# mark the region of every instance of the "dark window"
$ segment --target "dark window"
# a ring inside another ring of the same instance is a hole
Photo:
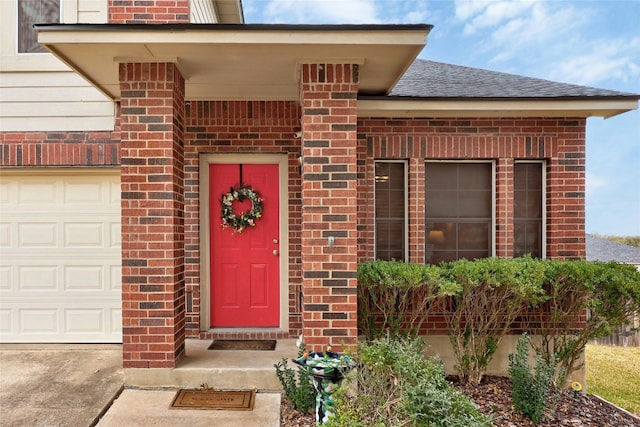
[[[426,219],[426,261],[430,263],[460,259],[477,259],[491,256],[493,235],[492,218],[492,163],[426,163],[425,189]]]
[[[401,162],[375,162],[375,251],[377,259],[388,260],[399,260],[404,261],[406,249],[405,236],[406,217],[405,210],[405,164]]]
[[[515,163],[514,168],[514,257],[529,254],[534,257],[542,258],[543,254],[542,248],[543,234],[543,163]]]
[[[18,53],[39,53],[47,51],[37,42],[37,34],[33,27],[34,24],[43,23],[60,23],[60,0],[18,0]]]

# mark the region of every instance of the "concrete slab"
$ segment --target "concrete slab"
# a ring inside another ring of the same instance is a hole
[[[91,426],[103,411],[122,389],[124,381],[122,366],[122,349],[120,345],[0,344],[0,425],[5,426]]]
[[[208,350],[211,341],[206,340],[186,339],[185,344],[185,356],[176,368],[143,369],[129,368],[124,370],[125,383],[127,387],[136,388],[197,388],[204,384],[216,389],[234,389],[238,388],[253,389],[260,391],[281,392],[282,388],[275,373],[274,364],[279,362],[282,358],[289,359],[296,356],[298,351],[294,339],[278,340],[276,349],[272,351],[252,351]]]
[[[176,409],[168,409],[178,390],[153,390],[125,389],[115,401],[98,424],[99,427],[144,427],[152,425],[160,427],[167,426],[187,425],[191,427],[209,426],[232,427],[243,427],[247,426],[276,427],[280,426],[280,393],[257,393],[253,411],[188,410]]]
[[[187,340],[187,355],[178,368],[155,372],[140,369],[140,375],[152,386],[142,387],[127,382],[127,388],[122,391],[128,373],[136,371],[122,369],[122,345],[64,344],[0,344],[0,423],[1,427],[44,426],[92,426],[99,422],[100,426],[144,426],[207,425],[240,427],[245,426],[280,426],[280,388],[273,365],[283,357],[289,358],[297,352],[294,341],[282,340],[274,352],[207,351],[208,341]],[[204,383],[215,389],[251,389],[277,391],[273,393],[257,393],[254,411],[169,410],[169,406],[179,388],[197,388]],[[158,388],[168,384],[171,388]]]

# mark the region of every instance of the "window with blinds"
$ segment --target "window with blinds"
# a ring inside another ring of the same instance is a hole
[[[493,170],[492,163],[477,163],[427,162],[425,170],[426,259],[429,264],[460,259],[470,260],[492,256],[493,234]]]
[[[406,257],[406,178],[404,162],[395,162],[375,161],[375,255],[377,259],[386,260],[399,260],[404,261]]]
[[[543,250],[543,163],[515,163],[514,168],[514,258],[527,254],[539,258],[544,257]]]

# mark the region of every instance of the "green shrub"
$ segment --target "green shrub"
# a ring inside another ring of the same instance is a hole
[[[529,349],[530,343],[529,338],[525,333],[518,341],[516,349],[516,353],[509,354],[509,367],[508,371],[512,381],[512,395],[515,409],[523,415],[531,420],[538,425],[543,419],[545,412],[549,405],[549,401],[553,385],[553,381],[555,370],[555,365],[547,363],[539,354],[536,358],[536,365],[532,372],[528,362]]]
[[[273,365],[276,369],[276,374],[283,388],[285,395],[291,402],[293,408],[301,412],[308,412],[315,407],[316,399],[316,392],[310,375],[308,371],[299,366],[295,370],[289,366],[287,359],[283,358],[277,363]],[[299,348],[298,357],[302,356],[305,351],[304,343]]]
[[[530,306],[535,306],[543,299],[542,285],[546,266],[542,261],[526,257],[513,259],[486,258],[473,261],[461,260],[450,262],[447,266],[448,277],[462,286],[462,290],[451,297],[449,309],[445,311],[444,316],[447,321],[450,338],[456,360],[456,368],[462,382],[480,383],[485,370],[504,336],[510,330],[514,320]]]
[[[640,312],[640,273],[631,265],[626,264],[579,261],[548,261],[544,286],[546,301],[540,308],[541,315],[534,319],[529,319],[531,323],[528,329],[530,333],[540,335],[541,339],[539,343],[533,343],[536,353],[542,355],[547,363],[551,363],[555,358],[559,361],[557,373],[564,372],[568,375],[582,367],[581,361],[585,346],[590,340],[609,335],[614,328],[629,322],[634,314]],[[563,386],[556,377],[555,383],[559,386]]]
[[[458,291],[459,286],[452,282],[445,280],[442,276],[442,270],[439,266],[393,261],[370,261],[358,265],[358,309],[359,331],[369,341],[389,334],[393,336],[418,334],[423,323],[427,318],[435,300],[443,295],[450,295]]]
[[[491,425],[490,418],[479,413],[473,403],[446,381],[444,369],[440,360],[434,357],[424,358],[424,342],[419,338],[380,339],[361,345],[358,350],[359,369],[348,376],[346,381],[352,381],[356,392],[356,397],[350,397],[346,391],[349,387],[344,387],[336,396],[336,416],[332,418],[329,425],[336,427],[350,427],[373,426],[377,427],[406,425],[419,426],[445,426],[458,427]]]

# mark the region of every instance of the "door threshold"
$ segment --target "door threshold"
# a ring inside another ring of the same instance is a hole
[[[279,328],[212,328],[205,331],[201,331],[199,335],[199,339],[259,339],[281,339],[298,338],[289,331]]]

